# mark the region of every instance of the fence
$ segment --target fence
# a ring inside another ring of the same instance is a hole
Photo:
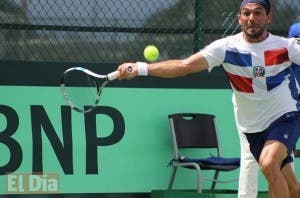
[[[236,17],[239,9],[240,0],[118,0],[75,0],[61,1],[39,0],[0,0],[0,59],[5,60],[38,61],[77,62],[101,62],[116,63],[126,61],[144,60],[142,52],[145,46],[149,44],[154,44],[158,46],[161,52],[160,60],[185,57],[198,50],[215,39],[238,32],[239,28]],[[270,27],[270,32],[286,36],[288,27],[294,22],[300,19],[300,2],[293,0],[272,0],[274,14],[273,23]]]

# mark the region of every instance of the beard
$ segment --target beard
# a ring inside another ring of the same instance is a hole
[[[246,35],[247,36],[253,39],[257,39],[261,37],[261,35],[262,37],[265,31],[265,29],[261,28],[260,28],[256,31],[248,30],[244,27],[243,26],[243,31]]]

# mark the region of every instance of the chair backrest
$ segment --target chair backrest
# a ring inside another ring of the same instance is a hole
[[[180,148],[217,148],[219,154],[219,145],[217,131],[215,123],[215,116],[210,114],[190,113],[177,113],[168,115],[173,135],[173,141],[175,149]]]

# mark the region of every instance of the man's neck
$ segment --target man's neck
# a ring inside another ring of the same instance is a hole
[[[253,38],[249,36],[244,32],[243,33],[243,37],[246,42],[253,43],[258,43],[263,41],[268,38],[269,34],[268,32],[264,32],[261,36],[257,38]]]

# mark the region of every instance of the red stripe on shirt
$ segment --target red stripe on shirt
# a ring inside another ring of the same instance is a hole
[[[238,91],[248,93],[254,93],[253,87],[252,84],[252,78],[248,78],[236,75],[226,72],[230,80],[233,87]]]
[[[265,51],[264,56],[265,54],[265,65],[268,66],[272,66],[276,65],[289,61],[288,52],[286,48],[282,48],[284,49],[281,49]]]

